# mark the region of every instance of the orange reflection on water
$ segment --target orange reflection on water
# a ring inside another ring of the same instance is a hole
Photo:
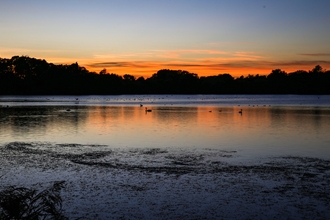
[[[214,107],[210,106],[183,106],[185,107],[167,105],[161,106],[147,106],[153,112],[146,112],[144,107],[135,106],[72,106],[68,112],[64,106],[43,107],[43,114],[40,114],[40,107],[28,107],[0,109],[0,135],[1,143],[20,141],[26,142],[33,141],[63,143],[94,144],[103,144],[113,148],[208,148],[241,151],[246,155],[299,155],[322,156],[330,158],[330,139],[328,133],[330,129],[330,109],[307,107],[239,106]],[[238,113],[242,108],[242,114]]]

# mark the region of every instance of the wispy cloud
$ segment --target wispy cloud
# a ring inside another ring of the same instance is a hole
[[[221,51],[217,50],[201,50],[194,49],[190,50],[152,50],[143,52],[133,53],[124,53],[102,54],[96,54],[92,57],[97,60],[119,60],[146,59],[153,60],[160,59],[164,60],[183,59],[192,59],[192,57],[200,57],[211,56],[209,57],[215,56],[228,55],[228,52]]]
[[[88,64],[87,66],[92,67],[99,67],[106,68],[110,67],[129,68],[147,68],[153,66],[158,66],[159,64],[159,63],[155,65],[151,65],[155,62],[145,61],[125,61],[121,62],[100,62]]]
[[[0,48],[0,53],[7,56],[22,55],[29,55],[34,53],[47,54],[63,52],[64,51],[58,50],[52,50],[40,49],[36,49],[18,48]]]
[[[226,52],[218,50],[208,50],[202,49],[204,50],[194,49],[191,49],[187,50],[156,50],[154,51],[168,53],[185,54],[228,54],[228,52]]]
[[[139,53],[115,53],[99,54],[95,54],[93,55],[93,59],[100,60],[124,60],[128,59],[130,60],[135,59],[140,57],[145,58],[154,56],[153,55],[153,53],[149,52],[141,52]]]
[[[326,56],[330,56],[330,53],[302,53],[297,55],[305,56],[318,57]]]
[[[291,66],[298,67],[300,66],[304,68],[305,67],[313,67],[317,65],[324,65],[329,66],[330,64],[330,60],[300,60],[296,61],[286,61],[270,62],[268,63],[272,66],[285,67],[289,67]]]
[[[241,51],[243,52],[237,52],[233,53],[233,56],[236,57],[244,58],[250,60],[259,60],[264,58],[264,57],[253,52],[247,52]]]
[[[256,44],[256,42],[248,41],[228,41],[226,42],[211,42],[204,44],[206,45],[214,47],[222,46],[233,45],[247,45]]]
[[[1,48],[0,46],[0,57],[3,58],[10,58],[13,56],[27,56],[39,59],[44,59],[51,63],[60,64],[67,64],[79,61],[83,61],[87,59],[79,58],[75,55],[70,56],[68,52],[67,51],[50,49],[39,49],[19,48]],[[63,54],[67,54],[64,57]]]
[[[294,68],[296,71],[300,68],[311,68],[317,65],[319,65],[330,66],[330,61],[323,60],[313,61],[308,60],[290,61],[276,61],[262,60],[256,61],[236,60],[238,61],[221,63],[217,64],[224,67],[237,68],[262,68],[262,69],[266,68],[270,69],[279,68],[279,69],[284,68]]]
[[[178,61],[185,62],[210,62],[208,63],[216,62],[220,62],[240,60],[259,60],[265,58],[253,52],[239,51],[235,52],[231,52],[216,50],[204,50],[192,49],[190,50],[155,50],[149,51],[142,53],[137,53],[133,54],[129,53],[115,54],[102,54],[94,55],[94,60],[100,60],[100,63],[105,62],[122,62],[135,60],[135,62],[138,60],[143,60],[165,62],[174,62]]]

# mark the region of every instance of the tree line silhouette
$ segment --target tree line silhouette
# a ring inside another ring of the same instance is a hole
[[[235,78],[226,73],[213,76],[202,76],[200,77],[196,74],[181,70],[162,69],[155,73],[149,78],[137,77],[127,74],[122,76],[112,73],[107,73],[105,68],[99,73],[91,72],[75,63],[68,65],[56,65],[47,61],[26,56],[14,56],[10,59],[0,58],[0,95],[89,95],[96,94],[100,95],[111,94],[330,94],[330,70],[325,70],[319,65],[315,66],[311,71],[298,70],[294,72],[288,73],[280,69],[273,69],[269,75],[251,75]]]

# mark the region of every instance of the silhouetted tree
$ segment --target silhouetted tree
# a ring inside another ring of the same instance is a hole
[[[221,74],[214,76],[208,76],[198,77],[197,74],[182,70],[178,70],[162,69],[155,73],[149,78],[140,77],[136,79],[133,75],[126,74],[122,76],[112,73],[107,73],[106,69],[101,70],[98,74],[94,72],[90,72],[85,68],[76,63],[68,65],[56,65],[39,59],[31,58],[27,56],[14,56],[10,59],[6,59],[0,58],[0,95],[7,94],[46,94],[50,95],[63,94],[79,95],[88,94],[149,94],[153,93],[160,94],[173,93],[171,94],[198,93],[203,94],[207,93],[222,94],[236,94],[240,93],[251,94],[282,94],[286,93],[299,94],[330,94],[330,72],[317,65],[313,69],[309,71],[298,70],[288,74],[280,69],[275,69],[268,75],[254,75],[242,76],[235,79],[228,73]]]
[[[152,93],[193,93],[197,92],[198,78],[197,74],[187,72],[189,71],[176,70],[175,70],[164,69],[160,70],[156,73],[152,75],[152,77],[147,80],[150,84],[151,85],[150,90],[151,88]]]
[[[127,74],[126,73],[123,77],[125,81],[134,82],[135,81],[135,77],[131,75]]]
[[[269,87],[270,93],[277,93],[281,94],[288,93],[289,88],[288,90],[287,78],[287,74],[286,72],[281,70],[282,69],[274,69],[276,70],[272,70],[272,71],[267,77],[269,83]]]
[[[101,75],[105,75],[107,72],[107,70],[105,68],[103,69],[98,73]]]
[[[312,71],[309,72],[311,73],[315,73],[313,74],[317,73],[315,74],[320,73],[324,73],[323,69],[320,65],[316,65],[312,70]]]
[[[216,76],[214,76],[200,77],[200,80],[201,92],[203,91],[206,93],[233,93],[234,79],[230,74],[225,73],[227,74],[220,74]]]

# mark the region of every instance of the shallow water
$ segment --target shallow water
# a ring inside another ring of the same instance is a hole
[[[284,157],[266,158],[261,162],[256,160],[252,163],[233,163],[237,155],[237,151],[227,151],[212,149],[170,149],[166,150],[157,148],[111,149],[107,146],[97,145],[21,143],[13,142],[0,148],[0,192],[4,189],[13,189],[14,186],[34,189],[39,192],[59,182],[64,185],[60,194],[63,200],[63,215],[71,219],[157,219],[166,217],[168,219],[327,219],[330,213],[329,203],[330,199],[330,161],[315,158],[295,157]],[[5,193],[5,198],[11,198],[11,193]]]
[[[330,159],[330,138],[328,134],[330,130],[330,96],[261,95],[125,95],[119,96],[0,96],[0,145],[15,141],[24,142],[47,142],[56,143],[99,144],[106,145],[112,148],[158,148],[205,149],[234,150],[238,152],[239,158],[257,158],[271,156],[303,156]],[[146,112],[145,107],[149,108],[153,112]],[[243,114],[237,113],[242,109]]]

